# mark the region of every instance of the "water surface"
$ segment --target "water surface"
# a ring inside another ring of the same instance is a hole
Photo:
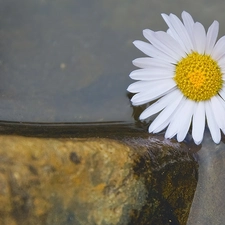
[[[126,88],[132,82],[127,75],[134,69],[131,63],[133,59],[143,55],[131,43],[136,39],[142,39],[142,29],[149,28],[155,30],[165,30],[166,26],[160,15],[163,12],[168,13],[172,12],[178,15],[184,10],[190,12],[196,20],[201,21],[206,27],[215,19],[222,23],[224,19],[223,7],[225,2],[219,0],[213,1],[194,0],[188,1],[168,1],[142,0],[138,1],[100,0],[85,1],[71,0],[0,0],[0,69],[1,73],[0,92],[0,120],[13,121],[46,122],[71,122],[104,121],[133,121],[132,115],[133,111],[127,96]],[[225,27],[221,25],[221,33],[225,33]]]

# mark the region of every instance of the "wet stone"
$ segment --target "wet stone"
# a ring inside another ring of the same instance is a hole
[[[0,225],[15,225],[19,224],[28,225],[87,225],[117,225],[180,224],[186,224],[197,181],[197,173],[198,165],[186,145],[163,139],[159,136],[153,137],[129,137],[118,140],[106,138],[38,138],[15,135],[0,135]]]

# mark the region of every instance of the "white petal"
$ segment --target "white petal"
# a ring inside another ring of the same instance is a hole
[[[171,22],[174,28],[179,36],[185,47],[187,53],[189,53],[193,48],[193,44],[189,35],[186,28],[179,18],[175,15],[174,14],[170,14]]]
[[[167,24],[169,28],[170,29],[166,32],[170,34],[170,36],[174,38],[180,45],[183,51],[188,52],[188,49],[187,51],[186,47],[180,37],[176,30],[175,30],[171,21],[171,18],[167,15],[163,13],[164,14],[161,14],[164,20]]]
[[[217,61],[220,68],[223,69],[225,68],[225,57],[224,56],[222,57]]]
[[[193,31],[194,21],[191,15],[188,13],[184,11],[183,11],[181,15],[183,20],[184,25],[189,35],[189,36],[192,41],[193,44]]]
[[[224,56],[220,58],[217,62],[219,67],[220,67],[221,71],[223,74],[224,75],[225,75],[224,71],[225,73],[225,54]]]
[[[170,104],[171,104],[172,101],[177,98],[177,91],[172,91],[161,98],[156,102],[154,103],[142,112],[139,118],[141,120],[143,120],[157,113]]]
[[[219,95],[217,95],[217,99],[218,99],[221,105],[224,109],[225,111],[225,100]],[[225,113],[225,112],[224,111],[224,113]]]
[[[186,136],[188,131],[190,127],[191,119],[194,112],[195,105],[195,101],[191,101],[185,98],[183,98],[179,106],[174,114],[172,119],[169,125],[165,135],[166,138],[171,138],[177,134],[177,139],[179,142],[183,141]]]
[[[169,125],[166,131],[165,136],[167,138],[171,138],[176,135],[179,127],[180,119],[177,119],[180,117],[180,113],[184,105],[187,100],[186,98],[182,98],[182,99],[179,104],[175,111],[174,112],[173,116]]]
[[[159,59],[147,57],[141,57],[143,58],[138,58],[132,61],[133,65],[134,65],[141,68],[150,68],[154,67],[165,68],[170,70],[174,70],[175,72],[175,66],[173,64],[165,62]]]
[[[134,41],[133,44],[140,50],[145,54],[151,57],[153,57],[161,60],[167,62],[176,64],[176,60],[162,52],[156,48],[152,45],[148,43],[142,41],[136,40],[138,41]]]
[[[145,81],[153,80],[166,79],[175,77],[174,76],[174,71],[166,69],[160,68],[154,68],[150,69],[140,69],[132,71],[129,76],[130,76],[131,79],[138,80],[147,80]]]
[[[147,91],[141,92],[133,96],[131,100],[133,105],[141,105],[154,100],[162,96],[168,92],[169,91],[176,86],[176,85],[174,81],[169,79],[161,82],[160,86],[158,85],[153,87],[149,90]]]
[[[165,108],[155,119],[151,124],[149,128],[149,132],[151,133],[151,132],[155,133],[159,132],[165,128],[169,123],[172,115],[177,108],[181,101],[183,97],[184,96],[180,93],[181,92],[177,89],[170,93],[171,100],[167,106]]]
[[[219,93],[221,97],[225,100],[225,88],[222,88]]]
[[[136,46],[134,47],[136,47],[145,54],[152,57],[152,50],[153,46],[149,43],[148,43],[141,41],[137,40],[132,43]]]
[[[178,142],[180,142],[184,140],[190,127],[192,117],[194,112],[196,102],[187,100],[186,101],[183,107],[180,112],[179,116],[180,117],[176,119],[181,121],[180,122],[176,124],[180,127],[178,127],[177,138]]]
[[[162,81],[160,80],[156,80],[158,81],[138,81],[133,83],[128,86],[127,91],[131,92],[132,93],[147,92],[145,91],[152,90],[150,89],[157,87],[155,86],[160,86],[162,85]],[[163,82],[165,82],[164,80]]]
[[[194,24],[193,31],[195,42],[195,46],[194,46],[198,53],[203,54],[204,54],[205,50],[206,38],[206,34],[205,29],[202,24],[197,22],[197,23]]]
[[[218,34],[219,28],[219,23],[216,21],[215,20],[209,28],[207,32],[206,44],[205,53],[210,55],[216,42]]]
[[[162,16],[165,21],[169,27],[170,29],[170,35],[177,41],[178,41],[182,48],[186,53],[190,53],[193,48],[192,42],[185,27],[179,19],[178,17],[173,14],[170,14],[170,16],[165,15],[167,14],[162,14]]]
[[[215,46],[212,51],[211,55],[213,59],[217,61],[222,57],[223,57],[225,53],[224,48],[225,50],[225,36],[224,36],[220,38],[217,42]]]
[[[168,114],[164,114],[168,117],[165,117],[165,121],[164,119],[163,121],[158,119],[159,116],[155,117],[157,118],[153,121],[153,126],[150,126],[148,130],[150,134],[151,133],[156,133],[160,132],[166,128],[169,124],[172,116],[168,116]],[[165,110],[167,109],[163,110],[163,113]],[[161,117],[161,112],[160,115]],[[155,129],[154,127],[155,125]],[[175,108],[174,109],[175,111]]]
[[[171,36],[171,37],[175,39],[173,35],[173,33],[170,28],[169,30],[168,28],[167,33],[167,34]]]
[[[207,121],[207,122],[212,138],[214,142],[218,144],[220,142],[221,138],[221,133],[219,128],[215,120],[214,115],[212,110],[212,106],[210,101],[211,100],[205,102],[206,117]]]
[[[150,42],[157,48],[166,54],[172,57],[177,61],[179,61],[183,56],[184,58],[186,54],[185,53],[181,48],[180,44],[176,41],[169,35],[165,32],[160,31],[158,32],[154,32],[148,29],[145,29],[143,32],[144,37]]]
[[[217,124],[220,129],[225,129],[225,108],[223,107],[224,101],[224,99],[223,101],[219,96],[215,96],[211,98],[211,103],[212,109],[214,116],[215,119]],[[220,101],[222,100],[222,102]]]
[[[199,101],[201,102],[196,103],[196,108],[193,116],[192,129],[192,135],[195,143],[198,145],[202,142],[203,138],[204,131],[205,127],[205,105],[203,101]]]
[[[133,83],[128,86],[127,91],[132,92],[130,93],[135,93],[148,90],[153,86],[154,87],[156,85],[160,85],[161,81],[138,81],[134,83]]]
[[[165,45],[173,51],[177,53],[176,54],[182,57],[186,57],[186,52],[183,50],[182,49],[179,43],[173,38],[168,34],[165,32],[160,31],[156,32],[156,34],[157,38],[163,42],[164,42]]]

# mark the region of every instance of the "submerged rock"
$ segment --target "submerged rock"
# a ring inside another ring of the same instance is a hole
[[[189,152],[186,145],[162,139],[150,137],[139,138],[133,137],[116,140],[105,138],[37,138],[12,135],[0,135],[0,225],[14,225],[19,224],[28,225],[73,225],[124,225],[129,224],[140,225],[155,224],[159,225],[174,224],[186,224],[187,218],[197,182],[197,163]]]

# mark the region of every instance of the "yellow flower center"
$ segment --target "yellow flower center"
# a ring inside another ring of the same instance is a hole
[[[196,101],[201,101],[208,100],[219,92],[223,85],[222,74],[221,70],[216,61],[212,59],[210,55],[204,55],[194,52],[187,55],[187,57],[178,62],[176,66],[175,75],[174,79],[178,87],[185,96],[190,99]]]

